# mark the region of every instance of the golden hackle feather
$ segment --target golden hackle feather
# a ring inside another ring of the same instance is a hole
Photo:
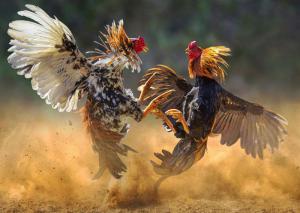
[[[209,75],[214,79],[222,82],[225,78],[225,72],[224,68],[228,68],[228,63],[222,58],[225,56],[230,56],[230,52],[231,52],[230,48],[228,48],[224,46],[215,46],[217,47],[213,47],[205,48],[202,53],[200,63],[200,67],[203,73]]]
[[[191,78],[195,77],[195,75],[203,76],[214,79],[220,82],[224,81],[225,77],[225,72],[224,68],[228,68],[228,63],[222,58],[225,56],[230,56],[230,49],[226,47],[222,46],[214,46],[216,47],[211,47],[203,49],[202,52],[201,57],[200,57],[196,59],[190,59],[189,61],[188,68],[190,75]]]

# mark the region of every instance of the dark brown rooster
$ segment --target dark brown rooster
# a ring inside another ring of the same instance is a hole
[[[190,168],[192,165],[203,157],[207,148],[208,136],[221,135],[221,144],[230,146],[239,141],[241,148],[245,150],[246,154],[263,159],[263,152],[268,146],[273,152],[284,138],[287,133],[287,123],[286,119],[277,114],[266,109],[260,105],[246,101],[232,94],[224,89],[219,83],[224,80],[224,67],[228,66],[223,57],[230,55],[230,49],[222,46],[205,48],[199,47],[195,40],[188,45],[186,51],[188,58],[188,71],[190,78],[196,78],[193,86],[183,78],[178,76],[175,71],[168,67],[163,65],[159,65],[148,70],[141,81],[141,88],[145,88],[141,96],[145,103],[152,101],[156,102],[157,108],[155,111],[156,115],[164,120],[164,124],[170,132],[172,129],[180,140],[174,149],[172,153],[165,150],[160,153],[154,153],[162,162],[159,164],[152,162],[156,173],[162,176],[161,180],[169,176],[180,174]],[[159,101],[162,96],[167,97],[166,101]]]

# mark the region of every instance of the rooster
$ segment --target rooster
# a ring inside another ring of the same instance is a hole
[[[147,87],[143,92],[141,99],[146,103],[151,101],[156,103],[157,108],[153,111],[157,116],[162,118],[166,127],[169,131],[173,130],[176,137],[181,138],[172,153],[162,149],[162,153],[154,153],[162,162],[159,164],[152,162],[155,172],[161,176],[160,181],[170,176],[180,174],[188,169],[204,156],[207,146],[208,136],[221,135],[221,144],[229,146],[235,144],[239,139],[241,148],[245,150],[246,154],[263,159],[263,152],[266,147],[270,147],[272,151],[277,148],[279,144],[284,138],[287,133],[287,120],[281,116],[268,110],[260,105],[246,101],[232,94],[224,89],[220,84],[224,79],[225,73],[224,68],[228,66],[223,57],[230,55],[230,49],[223,46],[211,47],[203,49],[198,45],[196,41],[191,41],[186,50],[188,57],[188,72],[191,79],[195,78],[195,84],[192,85],[183,78],[177,75],[173,69],[163,65],[159,65],[147,71],[141,81],[141,88]],[[162,96],[166,96],[165,101],[160,101]]]
[[[37,91],[37,94],[56,110],[70,112],[83,107],[83,119],[91,136],[94,150],[99,153],[99,169],[94,178],[99,178],[107,168],[115,178],[120,178],[126,170],[126,165],[121,161],[120,155],[126,156],[127,152],[135,150],[120,142],[130,129],[126,118],[131,117],[138,122],[150,111],[151,107],[144,112],[130,90],[124,88],[122,73],[124,69],[130,67],[134,70],[140,71],[141,60],[138,54],[148,49],[142,37],[134,38],[129,38],[124,29],[122,19],[117,25],[114,21],[111,26],[106,27],[107,33],[103,33],[99,36],[102,49],[95,49],[93,57],[86,57],[78,48],[73,35],[67,26],[60,21],[56,17],[52,18],[39,7],[32,5],[26,5],[27,10],[18,12],[19,15],[30,19],[13,21],[9,25],[8,33],[11,38],[10,43],[8,62],[19,74],[31,79],[32,88]]]

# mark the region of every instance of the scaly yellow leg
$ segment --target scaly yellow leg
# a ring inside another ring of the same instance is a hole
[[[176,133],[176,131],[171,122],[168,118],[158,107],[160,104],[166,101],[170,94],[174,92],[174,90],[168,90],[157,97],[151,101],[147,107],[145,108],[144,113],[144,118],[148,113],[152,113],[163,120],[174,133]]]
[[[166,114],[172,117],[177,121],[175,122],[179,122],[181,123],[183,127],[185,132],[186,132],[188,135],[190,131],[187,123],[184,117],[183,116],[182,112],[176,109],[168,109],[170,110],[166,111]]]
[[[152,113],[159,118],[163,120],[163,122],[165,122],[168,127],[175,133],[177,132],[174,127],[172,123],[166,115],[166,114],[161,111],[162,110],[157,109],[155,110],[154,110],[150,113]]]

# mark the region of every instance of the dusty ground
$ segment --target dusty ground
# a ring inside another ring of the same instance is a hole
[[[298,140],[300,133],[298,127],[300,120],[300,104],[290,103],[272,108],[288,118],[289,122],[289,136],[285,143],[281,145],[280,150],[272,155],[268,153],[263,161],[245,156],[238,144],[232,147],[219,146],[218,138],[210,139],[208,151],[204,159],[187,172],[179,176],[168,179],[162,185],[158,194],[153,191],[153,186],[157,177],[153,172],[149,161],[154,158],[152,153],[165,149],[171,150],[177,141],[171,134],[165,133],[156,120],[150,119],[143,121],[140,125],[134,124],[125,142],[138,150],[139,154],[130,154],[126,160],[128,167],[128,171],[120,181],[114,180],[107,174],[97,181],[91,179],[97,168],[97,156],[92,150],[88,138],[81,124],[79,115],[60,114],[52,110],[38,108],[32,109],[29,105],[15,104],[1,109],[0,136],[0,212],[273,212],[300,212],[300,144]]]
[[[164,200],[159,204],[152,204],[144,206],[140,206],[121,208],[112,208],[102,207],[98,204],[88,202],[74,202],[67,204],[59,204],[56,202],[46,201],[42,202],[30,201],[13,201],[0,203],[1,207],[0,208],[1,212],[113,212],[117,213],[122,212],[157,212],[161,213],[176,212],[190,212],[213,213],[244,212],[242,213],[265,213],[269,212],[274,213],[292,213],[300,211],[300,207],[299,203],[282,201],[278,203],[256,200],[215,200],[178,198],[171,200]]]

